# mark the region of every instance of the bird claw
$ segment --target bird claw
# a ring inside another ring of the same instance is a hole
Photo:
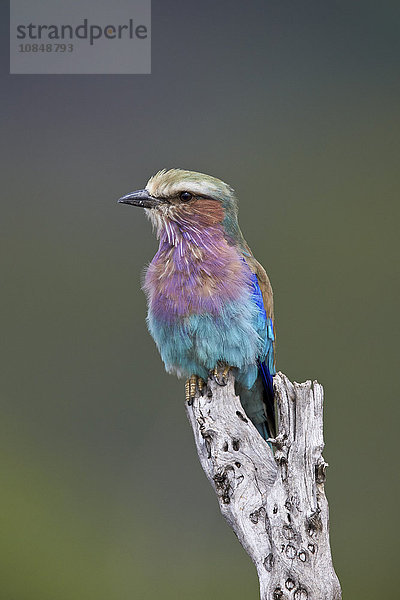
[[[196,375],[192,375],[185,381],[185,396],[186,402],[190,405],[192,405],[197,391],[202,395],[205,384],[204,380]]]
[[[226,386],[228,382],[228,376],[230,368],[230,366],[225,363],[218,363],[214,368],[212,372],[214,379],[219,386]]]

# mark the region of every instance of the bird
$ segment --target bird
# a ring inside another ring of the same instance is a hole
[[[143,208],[153,227],[159,242],[159,249],[145,271],[143,288],[148,302],[147,325],[159,351],[167,372],[186,379],[185,387],[186,401],[192,403],[197,392],[203,393],[208,377],[213,377],[219,386],[227,385],[229,371],[233,372],[235,379],[235,390],[248,417],[265,440],[270,440],[275,434],[273,377],[276,373],[273,293],[270,281],[262,265],[256,260],[243,236],[238,223],[238,200],[233,188],[216,177],[188,170],[174,168],[160,170],[149,179],[145,187],[122,196],[117,202]]]

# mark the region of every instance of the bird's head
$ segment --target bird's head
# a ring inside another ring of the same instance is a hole
[[[222,181],[214,177],[201,173],[179,169],[161,170],[150,178],[145,188],[130,193],[120,198],[117,202],[138,206],[144,208],[155,227],[159,238],[163,231],[177,228],[181,232],[189,233],[207,227],[221,227],[226,235],[234,239],[241,236],[237,221],[237,200],[233,189]]]

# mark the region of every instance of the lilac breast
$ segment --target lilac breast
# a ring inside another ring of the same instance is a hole
[[[148,298],[149,312],[152,317],[164,321],[174,321],[190,315],[206,313],[216,315],[221,313],[225,304],[249,294],[251,286],[251,274],[249,268],[234,246],[228,244],[225,238],[221,227],[217,226],[188,234],[182,233],[178,236],[168,231],[161,236],[159,249],[146,271],[144,289]]]

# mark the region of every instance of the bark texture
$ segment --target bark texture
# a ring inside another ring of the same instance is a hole
[[[261,600],[341,600],[340,586],[332,564],[329,540],[329,522],[328,505],[324,490],[326,464],[322,456],[323,443],[323,387],[316,382],[291,383],[285,375],[278,373],[274,378],[278,431],[274,444],[274,453],[246,416],[234,389],[234,377],[230,373],[227,386],[222,387],[210,378],[202,395],[197,394],[192,404],[186,406],[187,414],[193,430],[200,462],[218,497],[221,511],[255,565],[259,576]]]

